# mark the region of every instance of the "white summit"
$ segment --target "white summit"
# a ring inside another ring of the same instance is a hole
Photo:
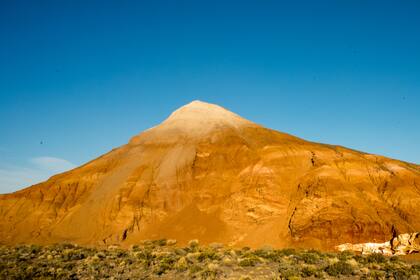
[[[181,138],[201,137],[215,131],[228,128],[233,129],[239,129],[245,126],[255,126],[255,124],[220,106],[196,100],[176,110],[162,123],[148,130],[136,137],[138,141],[144,142],[141,140],[151,141],[155,135],[159,135],[161,139],[163,135],[167,136],[169,142],[171,137],[175,140]]]
[[[208,126],[215,125],[237,127],[251,123],[238,115],[217,105],[204,102],[196,100],[178,109],[171,114],[168,119],[166,119],[161,125],[179,126],[182,128],[187,129],[196,128],[197,125],[201,125]]]

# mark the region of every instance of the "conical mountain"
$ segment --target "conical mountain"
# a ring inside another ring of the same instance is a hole
[[[0,241],[7,244],[71,242],[96,245],[113,244],[131,245],[145,239],[175,238],[182,244],[197,238],[203,243],[220,242],[237,246],[259,246],[268,244],[281,247],[311,247],[327,249],[342,243],[381,242],[390,239],[395,232],[420,232],[420,166],[356,151],[342,147],[310,142],[260,126],[216,105],[195,101],[177,110],[163,123],[132,138],[129,143],[71,171],[54,176],[47,181],[13,193],[0,196]]]

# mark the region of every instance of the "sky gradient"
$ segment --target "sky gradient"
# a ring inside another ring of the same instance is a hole
[[[134,135],[164,120],[173,110],[195,99],[218,104],[262,125],[313,141],[334,144],[420,164],[420,5],[419,1],[263,1],[159,1],[0,1],[0,193],[11,192],[47,178],[53,174],[84,163],[126,142]]]

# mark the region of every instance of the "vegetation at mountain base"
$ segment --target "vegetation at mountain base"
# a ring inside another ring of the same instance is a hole
[[[366,256],[358,255],[347,251],[339,253],[326,253],[313,250],[275,249],[268,247],[254,250],[246,247],[241,249],[223,246],[217,243],[206,246],[200,246],[197,240],[192,240],[187,247],[176,246],[176,240],[157,240],[155,241],[146,241],[129,249],[124,249],[117,246],[110,246],[106,248],[84,247],[72,244],[60,244],[44,246],[33,245],[7,246],[0,246],[0,279],[155,279],[308,279],[420,279],[420,263],[404,261],[396,256],[390,258],[375,254]]]

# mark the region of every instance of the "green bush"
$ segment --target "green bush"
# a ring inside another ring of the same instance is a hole
[[[200,274],[201,278],[204,279],[217,279],[218,272],[216,271],[212,271],[214,270],[205,269],[207,270],[203,270]]]
[[[154,269],[154,273],[158,275],[162,275],[163,274],[167,271],[172,269],[173,268],[173,264],[169,263],[161,262],[161,263],[157,265],[158,266]]]
[[[285,263],[281,263],[279,266],[278,270],[281,276],[287,279],[293,279],[300,276],[301,275],[301,271],[298,268],[298,267]]]
[[[336,263],[328,266],[327,266],[325,270],[330,276],[349,275],[353,274],[353,269],[351,265],[343,261],[340,261]]]
[[[415,264],[411,266],[411,270],[412,269],[416,271],[420,272],[420,264]]]
[[[202,251],[198,257],[198,261],[202,262],[206,260],[215,260],[219,259],[219,258],[216,252],[210,249],[205,249],[207,250]]]
[[[299,259],[303,261],[307,264],[316,264],[318,263],[320,259],[318,255],[313,253],[306,252],[298,256]]]
[[[358,262],[358,263],[363,265],[367,264],[367,260],[364,256],[358,255],[356,255],[352,257]]]
[[[249,252],[241,258],[238,263],[240,265],[238,266],[247,267],[254,266],[260,262],[260,261],[259,257],[255,255],[250,252]]]
[[[385,256],[379,253],[374,253],[369,255],[368,255],[366,259],[368,263],[383,263],[387,262],[387,260]]]
[[[390,259],[390,261],[394,263],[399,262],[399,258],[396,256],[392,256]]]
[[[283,249],[279,251],[280,254],[284,256],[288,256],[296,254],[296,250],[295,249],[287,248],[285,249]]]
[[[254,255],[255,255],[264,259],[275,262],[279,262],[282,258],[283,256],[280,250],[268,250],[260,249],[255,251],[254,250]]]
[[[30,250],[31,248],[31,253],[36,254],[40,252],[41,252],[42,247],[38,245],[31,245]]]
[[[159,239],[161,240],[157,240],[153,242],[155,245],[160,246],[166,246],[167,244],[167,240],[165,239]]]
[[[204,269],[200,266],[196,264],[194,264],[190,266],[189,269],[190,273],[193,274],[194,274],[203,270]]]
[[[352,258],[354,255],[354,253],[349,251],[343,251],[338,254],[337,258],[342,261],[345,261]]]
[[[311,267],[303,267],[301,271],[301,275],[304,277],[317,276],[317,270],[315,268]]]

